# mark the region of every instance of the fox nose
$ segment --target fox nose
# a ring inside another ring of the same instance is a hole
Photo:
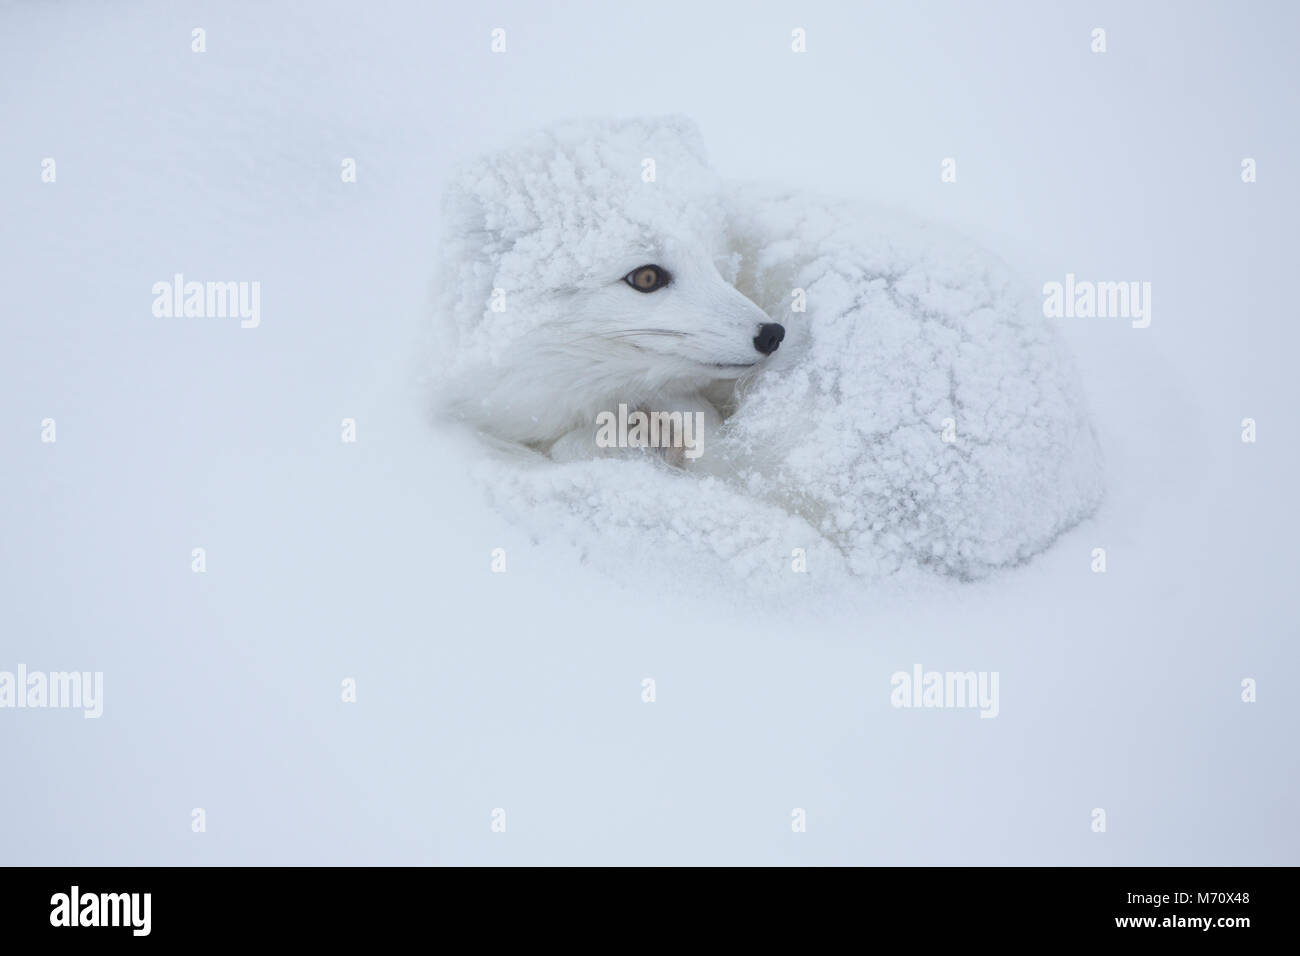
[[[786,331],[783,326],[777,323],[766,323],[761,325],[758,333],[753,340],[754,347],[762,354],[769,355],[776,351],[783,339]]]

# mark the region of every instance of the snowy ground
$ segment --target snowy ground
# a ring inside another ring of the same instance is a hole
[[[103,671],[105,713],[0,709],[0,863],[1297,863],[1297,598],[1295,230],[1300,184],[1294,6],[1213,4],[997,5],[665,4],[652,18],[595,4],[500,4],[480,14],[441,4],[0,4],[0,254],[9,306],[0,363],[0,669]],[[486,504],[465,439],[428,423],[425,351],[440,192],[452,164],[521,130],[570,115],[683,112],[697,119],[721,172],[889,202],[954,224],[1043,282],[1079,277],[1153,282],[1153,321],[1058,319],[1081,364],[1106,456],[1108,497],[1099,514],[1026,567],[974,586],[932,582],[799,598],[760,614],[728,593],[665,600],[671,581],[628,581],[555,542],[537,542]],[[1000,673],[1000,715],[890,707],[890,674],[924,668]],[[179,272],[196,279],[261,281],[261,323],[153,316],[151,286]],[[808,53],[790,53],[791,28],[808,30]],[[507,549],[508,573],[489,572],[491,549]],[[939,162],[957,158],[958,182],[940,183]],[[1240,181],[1241,158],[1257,159],[1258,183]],[[492,28],[506,28],[507,53],[490,53]],[[340,442],[341,419],[357,420],[357,443]],[[1088,51],[1096,26],[1107,29],[1107,53]],[[357,183],[339,181],[344,157],[357,159]],[[207,573],[191,573],[192,548],[206,548]],[[1241,702],[1242,679],[1257,680],[1258,703]],[[807,810],[807,833],[791,832],[791,809]],[[1258,442],[1240,441],[1245,417],[1258,421]],[[339,701],[344,678],[356,680],[357,703]],[[206,53],[191,52],[192,28],[206,29]],[[1090,571],[1095,547],[1106,548],[1107,573]],[[491,832],[493,808],[506,809],[507,832]],[[1092,809],[1106,809],[1106,833],[1091,832]],[[57,421],[57,442],[40,441],[44,418]],[[657,702],[641,702],[644,677],[656,680]],[[56,160],[56,182],[40,181],[44,158]]]

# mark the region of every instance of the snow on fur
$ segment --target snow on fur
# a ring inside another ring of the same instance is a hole
[[[1007,268],[986,252],[944,230],[864,205],[772,189],[724,184],[706,167],[699,135],[688,120],[567,123],[468,167],[450,190],[441,307],[444,332],[454,343],[442,400],[461,418],[489,436],[513,437],[494,423],[512,383],[536,387],[537,371],[509,346],[547,323],[561,322],[572,297],[618,278],[619,250],[683,236],[711,256],[737,288],[788,330],[781,349],[719,402],[729,417],[706,454],[708,476],[669,467],[656,458],[558,463],[532,453],[486,453],[479,465],[484,484],[505,514],[540,533],[570,540],[604,566],[673,569],[697,582],[731,577],[763,587],[791,578],[791,552],[807,550],[810,574],[875,578],[922,566],[964,579],[1023,562],[1094,510],[1103,492],[1098,450],[1072,363],[1056,331]],[[647,185],[640,176],[644,156],[656,159],[658,181]],[[504,313],[487,307],[495,288],[511,297]],[[791,311],[795,288],[806,293],[806,312]],[[568,399],[558,385],[549,401],[563,407]],[[528,391],[541,416],[549,402]]]
[[[508,344],[557,315],[556,292],[572,293],[607,283],[611,251],[641,244],[652,245],[660,235],[680,233],[712,238],[725,223],[720,183],[706,165],[699,133],[688,120],[674,119],[618,123],[568,123],[532,134],[510,149],[465,166],[445,198],[446,239],[440,292],[445,331],[456,336],[455,367],[462,370],[495,359]],[[487,306],[495,288],[507,292],[508,309],[496,313]],[[652,185],[642,180],[643,158],[655,159],[656,179]]]

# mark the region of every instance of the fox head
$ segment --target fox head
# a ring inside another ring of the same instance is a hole
[[[745,375],[778,348],[785,331],[722,275],[729,257],[721,184],[706,163],[698,131],[688,119],[668,118],[654,120],[579,122],[554,127],[463,169],[452,185],[443,210],[447,228],[441,284],[439,366],[446,369],[452,403],[462,415],[504,438],[531,443],[551,440],[621,402],[641,405],[662,395],[695,390]]]

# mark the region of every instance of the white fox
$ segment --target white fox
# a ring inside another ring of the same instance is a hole
[[[643,433],[630,453],[601,440],[601,422],[625,409],[685,417],[704,426],[698,456],[671,441],[656,450],[667,462],[723,479],[735,499],[676,470],[556,473],[537,477],[539,490],[513,489],[537,508],[554,498],[598,527],[652,526],[637,504],[695,499],[734,517],[701,533],[698,544],[731,561],[743,537],[753,560],[785,563],[799,534],[828,542],[854,573],[876,576],[912,563],[968,578],[1023,561],[1094,510],[1102,494],[1098,449],[1074,369],[1054,328],[997,259],[952,235],[876,209],[780,190],[728,186],[707,167],[698,131],[687,119],[564,123],[464,169],[446,201],[447,258],[441,281],[439,357],[445,407],[487,436],[570,464],[612,453],[645,458]],[[633,477],[648,484],[612,505],[612,486],[629,487]],[[782,529],[771,542],[753,536],[754,521]],[[794,526],[757,507],[759,498],[798,520]]]
[[[718,399],[725,400],[732,384],[779,348],[786,331],[720,273],[714,260],[725,241],[720,186],[697,159],[698,137],[687,123],[667,121],[649,125],[619,124],[604,127],[606,150],[590,157],[582,150],[592,128],[578,123],[544,133],[512,154],[492,158],[464,173],[446,208],[454,229],[452,298],[448,305],[457,344],[450,397],[458,412],[491,434],[537,448],[563,460],[606,453],[596,441],[597,417],[624,405],[643,412],[700,416],[710,433],[721,423]],[[672,183],[642,180],[641,153],[654,161]],[[609,167],[614,146],[628,151],[621,178]],[[672,442],[658,450],[679,465],[688,460]]]

